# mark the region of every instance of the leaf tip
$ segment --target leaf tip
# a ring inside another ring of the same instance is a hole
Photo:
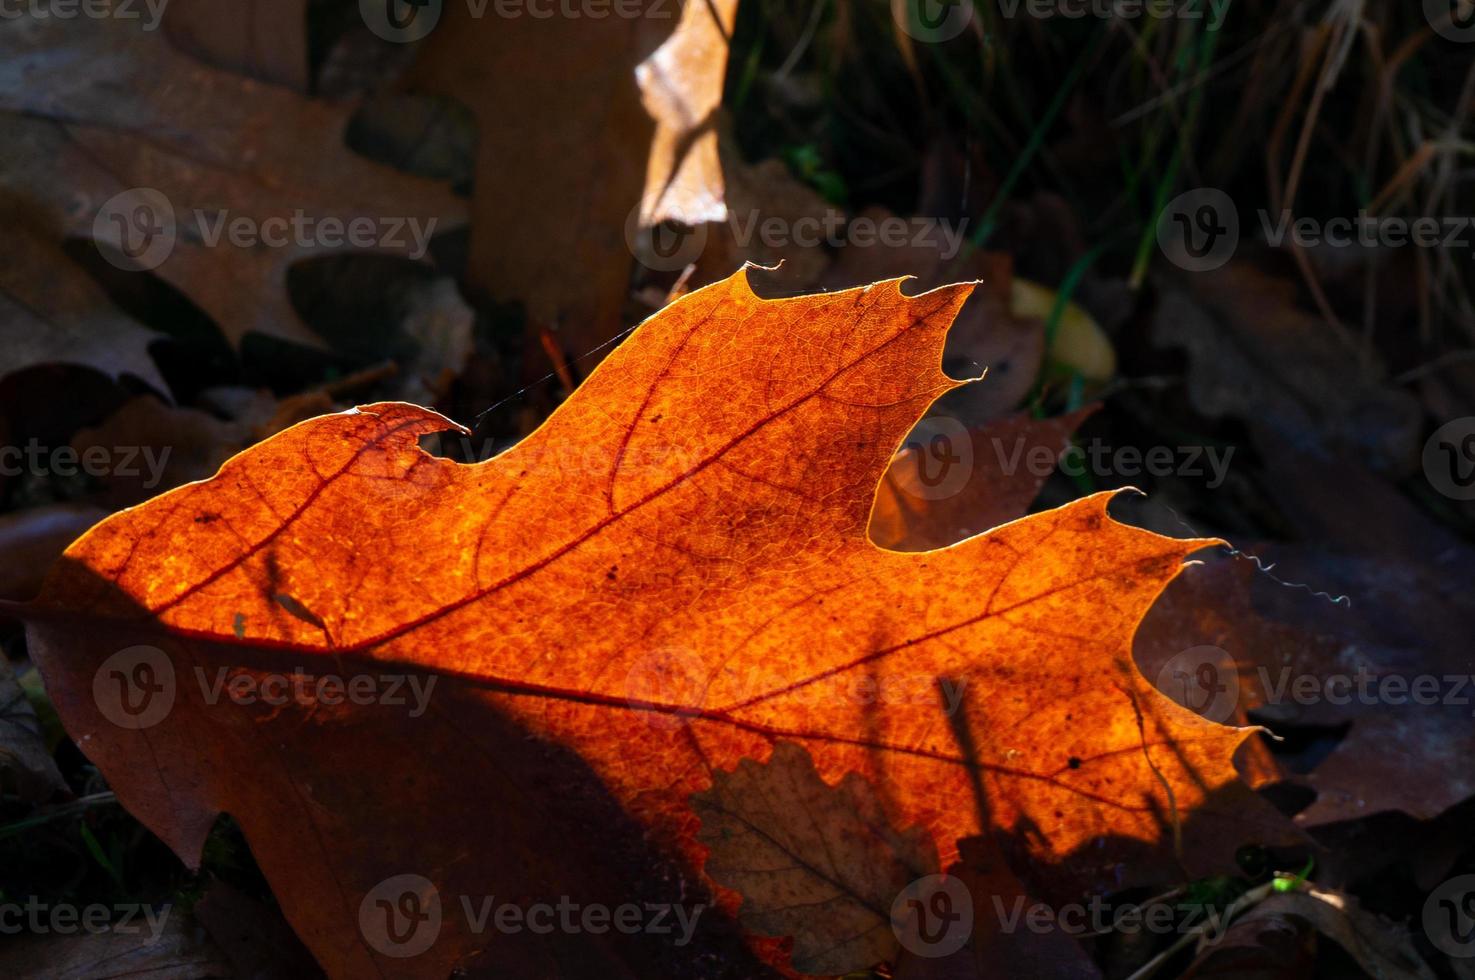
[[[1109,513],[1110,506],[1119,499],[1130,496],[1140,500],[1147,500],[1148,494],[1139,487],[1129,486],[1098,492],[1082,499],[1090,501],[1110,520],[1116,523],[1132,526],[1141,526],[1129,521],[1123,521]],[[1146,527],[1140,528],[1160,537],[1178,541],[1189,547],[1188,551],[1193,552],[1214,547],[1232,547],[1224,539],[1216,537],[1203,537],[1180,516],[1169,508],[1168,513],[1185,530],[1191,533],[1190,537],[1180,538],[1154,531]]]
[[[431,409],[405,402],[381,402],[357,406],[343,411],[342,415],[362,415],[374,417],[382,424],[397,431],[410,430],[417,436],[449,431],[462,435],[471,436],[471,429]]]

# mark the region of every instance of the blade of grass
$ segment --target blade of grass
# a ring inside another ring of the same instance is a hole
[[[1140,237],[1129,281],[1130,288],[1139,290],[1145,278],[1157,232],[1157,224],[1178,177],[1187,148],[1192,145],[1203,103],[1204,91],[1202,84],[1191,88],[1186,118],[1167,170],[1156,186],[1153,204],[1148,221]],[[1192,63],[1193,72],[1201,78],[1206,78],[1211,68],[1220,33],[1216,30],[1206,30],[1200,34],[1196,55]],[[1185,67],[1180,59],[1180,74]]]
[[[949,268],[949,278],[953,277],[967,256],[987,242],[997,228],[999,212],[1010,197],[1014,188],[1039,151],[1046,135],[1082,76],[1086,67],[1095,57],[1107,37],[1107,31],[1096,34],[1077,58],[1035,126],[1021,153],[1016,158],[993,200],[981,219],[977,230]]]
[[[48,823],[78,815],[93,806],[116,804],[116,795],[109,791],[82,797],[72,802],[14,822],[0,826],[0,841],[15,836]]]

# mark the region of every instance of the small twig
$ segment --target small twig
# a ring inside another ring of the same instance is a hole
[[[1246,909],[1260,903],[1273,894],[1300,890],[1306,883],[1309,875],[1314,867],[1314,859],[1310,859],[1302,870],[1295,874],[1277,872],[1271,881],[1248,891],[1230,904],[1222,916],[1216,918],[1211,915],[1205,922],[1185,932],[1169,949],[1165,950],[1130,976],[1126,980],[1145,980],[1165,962],[1195,939],[1221,926],[1226,927],[1235,916]]]
[[[1211,914],[1204,922],[1188,930],[1167,949],[1160,953],[1127,978],[1127,980],[1144,980],[1151,976],[1176,954],[1193,942],[1212,930],[1227,925],[1239,913],[1263,901],[1275,892],[1277,882],[1272,880],[1245,893],[1227,907],[1222,916],[1216,917]]]

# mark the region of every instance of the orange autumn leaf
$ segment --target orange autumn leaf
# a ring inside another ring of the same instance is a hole
[[[493,460],[464,466],[419,449],[422,436],[460,427],[423,407],[381,403],[299,424],[230,460],[212,480],[183,487],[103,522],[70,549],[27,616],[30,644],[68,731],[107,776],[123,803],[192,865],[218,813],[235,816],[292,925],[331,976],[394,975],[677,976],[678,945],[611,932],[550,937],[477,926],[466,896],[574,898],[584,903],[666,895],[706,860],[691,799],[747,758],[766,763],[780,741],[802,746],[825,783],[865,780],[888,826],[929,837],[943,868],[958,859],[959,841],[985,832],[1010,841],[1043,888],[1122,882],[1127,856],[1219,866],[1257,820],[1274,823],[1237,780],[1230,758],[1249,731],[1216,725],[1170,702],[1132,667],[1131,638],[1145,611],[1203,541],[1173,540],[1112,521],[1101,494],[929,553],[882,551],[866,535],[878,483],[904,437],[937,397],[960,384],[939,369],[946,331],[972,287],[954,285],[909,298],[898,281],[815,296],[762,301],[741,273],[679,299],[636,330],[535,433]],[[405,680],[401,703],[315,695],[274,704],[243,696],[286,674]],[[420,925],[414,949],[397,945],[396,908]],[[702,942],[742,948],[710,918]],[[777,964],[779,947],[759,941],[751,948]],[[729,913],[740,897],[717,892]]]

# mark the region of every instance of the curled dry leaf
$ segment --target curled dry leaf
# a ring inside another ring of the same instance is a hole
[[[727,218],[716,115],[721,102],[731,35],[736,21],[737,0],[706,0],[684,3],[676,29],[657,50],[635,68],[635,77],[647,112],[655,124],[641,205],[641,220],[646,226],[669,220],[693,226]]]
[[[1338,943],[1368,976],[1386,980],[1434,980],[1435,975],[1419,953],[1406,928],[1363,909],[1353,896],[1331,889],[1307,887],[1302,890],[1273,894],[1228,925],[1221,935],[1209,932],[1185,978],[1230,977],[1263,980],[1303,977],[1316,968],[1315,938],[1319,936]]]
[[[726,218],[714,116],[720,98],[738,0],[642,0],[637,15],[602,18],[476,17],[467,4],[447,4],[440,25],[427,37],[409,80],[413,88],[458,99],[469,106],[480,124],[468,276],[472,289],[505,300],[521,300],[536,326],[548,330],[565,356],[582,357],[619,333],[629,288],[633,241],[641,227],[667,218],[694,223]],[[547,360],[534,343],[531,374],[545,374]]]
[[[1144,612],[1202,542],[1169,539],[1112,521],[1101,494],[930,553],[885,552],[866,538],[875,489],[901,440],[938,396],[959,385],[939,369],[947,330],[971,290],[964,285],[907,297],[897,281],[819,296],[761,301],[742,274],[684,296],[637,329],[537,431],[495,459],[467,466],[423,453],[418,438],[457,426],[423,407],[384,403],[304,422],[233,458],[214,479],[182,488],[104,522],[71,548],[27,616],[30,644],[67,729],[107,776],[126,806],[192,864],[219,812],[235,815],[294,928],[332,976],[357,976],[379,968],[439,979],[454,967],[568,976],[566,957],[644,976],[692,949],[626,935],[556,937],[476,931],[459,912],[461,895],[567,895],[614,904],[699,871],[705,857],[690,799],[746,759],[766,761],[780,740],[804,746],[827,784],[854,774],[875,787],[889,826],[925,830],[946,866],[963,838],[986,832],[1006,841],[1048,891],[1121,885],[1140,873],[1225,867],[1242,840],[1280,834],[1281,821],[1237,780],[1230,758],[1248,732],[1208,722],[1162,697],[1131,665],[1131,637]],[[227,696],[277,672],[410,678],[398,701],[269,705]],[[415,900],[442,910],[430,942],[412,959],[397,959],[373,904],[410,874]],[[153,724],[119,716],[109,693],[146,674],[151,686],[128,702]],[[720,943],[721,917],[702,921]]]

